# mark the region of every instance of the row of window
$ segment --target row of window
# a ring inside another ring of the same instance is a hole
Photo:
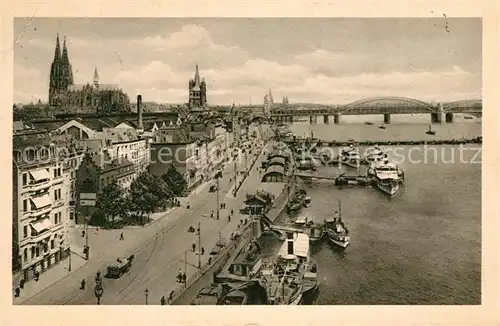
[[[32,178],[28,172],[22,174],[22,184],[23,186],[27,186],[32,180]],[[53,176],[54,178],[58,178],[62,176],[62,168],[60,167],[58,167],[53,169]],[[51,171],[47,167],[46,171],[49,172]]]
[[[44,254],[48,252],[50,246],[50,250],[53,250],[56,246],[57,234],[54,234],[54,238],[49,241],[51,242],[48,242],[40,243],[34,246],[30,247],[30,254],[31,252],[30,259],[32,260],[36,259],[43,253]],[[24,248],[23,253],[23,260],[24,264],[29,262],[28,255],[28,248]]]
[[[28,228],[28,225],[24,225],[23,228],[23,238],[26,238],[30,236],[37,236],[43,233],[49,229],[42,230],[41,232],[37,232],[37,231],[31,228]],[[60,224],[62,221],[62,212],[57,212],[59,213],[55,213],[53,216],[54,225]],[[31,230],[31,232],[28,231]]]

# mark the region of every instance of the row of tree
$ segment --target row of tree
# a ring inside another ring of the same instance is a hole
[[[98,195],[97,205],[97,209],[91,220],[91,224],[103,226],[113,224],[118,216],[121,224],[143,224],[149,219],[149,215],[158,209],[164,209],[168,206],[174,206],[177,201],[176,197],[185,196],[187,189],[187,183],[183,175],[172,165],[160,178],[147,172],[142,173],[132,182],[128,191],[126,191],[115,182],[110,183],[103,187]]]

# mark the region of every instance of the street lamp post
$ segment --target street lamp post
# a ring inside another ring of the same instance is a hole
[[[234,189],[234,197],[238,196],[237,195],[237,178],[238,174],[237,161],[237,154],[234,154],[233,159],[234,157],[234,184],[235,182]]]
[[[201,268],[201,221],[198,222],[198,227],[197,231],[198,235],[198,268]]]
[[[68,271],[71,271],[72,268],[71,263],[71,249],[72,248],[68,247],[69,259],[69,264]]]
[[[215,176],[216,180],[216,206],[217,204],[216,211],[216,217],[218,221],[220,217],[220,207],[219,190],[220,186],[219,183],[219,179],[221,175],[220,171],[219,173],[218,171]]]
[[[149,291],[147,288],[145,291],[145,304],[148,305],[148,297]]]

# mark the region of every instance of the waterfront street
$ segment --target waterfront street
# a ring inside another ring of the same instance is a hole
[[[109,242],[100,244],[101,253],[97,254],[92,251],[90,261],[84,266],[22,303],[23,304],[97,304],[93,291],[95,284],[94,278],[98,269],[104,276],[106,267],[119,257],[126,257],[134,253],[135,257],[131,270],[119,279],[104,279],[104,293],[101,299],[101,304],[145,304],[145,289],[149,291],[148,298],[149,304],[159,304],[162,296],[168,297],[169,293],[177,286],[176,277],[180,269],[185,270],[184,257],[187,250],[187,276],[194,274],[198,263],[198,256],[190,250],[193,243],[197,243],[197,236],[187,232],[190,225],[196,227],[199,220],[201,224],[201,243],[205,250],[205,254],[201,258],[202,265],[208,261],[210,249],[215,245],[220,233],[226,237],[236,230],[241,218],[237,213],[245,198],[246,192],[254,190],[260,182],[259,168],[262,158],[261,154],[235,199],[231,191],[235,182],[229,182],[234,176],[234,164],[230,162],[226,164],[220,184],[220,201],[226,203],[226,209],[220,210],[220,219],[210,218],[211,210],[216,211],[216,193],[210,193],[205,189],[188,199],[191,205],[189,210],[184,207],[178,208],[165,217],[143,228],[123,229],[125,240],[119,242],[118,237],[120,230],[109,231],[103,230],[96,231],[90,230],[92,238],[88,241],[91,247],[95,238],[103,236],[109,238]],[[85,278],[87,286],[85,290],[80,290],[80,281]],[[227,217],[232,208],[236,212],[230,223]],[[108,231],[113,236],[107,236]]]

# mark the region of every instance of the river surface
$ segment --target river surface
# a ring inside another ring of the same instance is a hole
[[[333,214],[341,201],[343,220],[347,222],[352,242],[346,249],[338,250],[325,241],[313,246],[313,258],[319,266],[320,291],[313,304],[375,305],[380,304],[481,304],[481,161],[480,144],[471,144],[463,147],[447,145],[426,148],[422,145],[413,147],[386,148],[391,154],[397,150],[400,158],[398,164],[405,174],[405,186],[394,197],[389,198],[375,188],[335,188],[331,181],[317,181],[303,186],[312,198],[312,206],[299,212],[316,221],[322,221]],[[302,122],[292,124],[291,129],[298,137],[313,132],[317,138],[332,140],[366,140],[419,139],[424,136],[428,121],[392,123],[386,130],[377,129],[377,124],[365,125],[366,117],[362,117],[363,122],[344,122],[338,125],[311,124]],[[454,124],[432,125],[437,132],[435,138],[456,139],[481,136],[481,119],[467,120],[457,118]],[[270,235],[265,235],[268,253],[279,245],[279,240]],[[334,167],[317,166],[320,173],[338,173]],[[284,213],[276,220],[285,223],[293,221],[293,217]]]

